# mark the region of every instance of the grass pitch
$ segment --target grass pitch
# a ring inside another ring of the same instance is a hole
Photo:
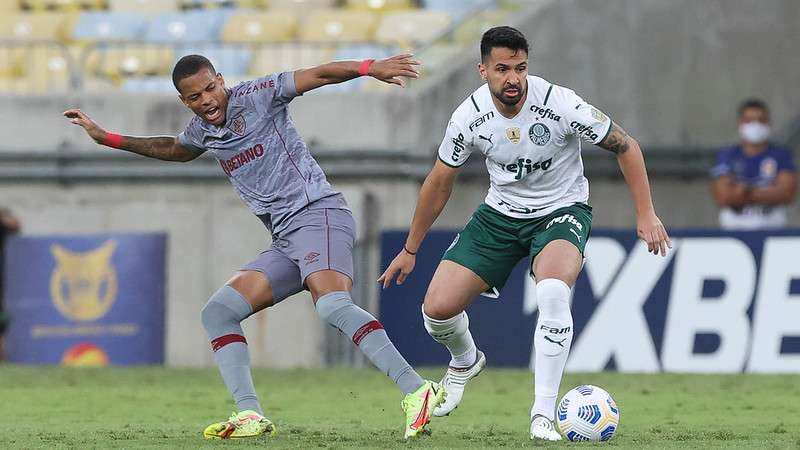
[[[609,390],[621,409],[621,426],[616,436],[606,443],[594,444],[562,442],[548,445],[531,442],[528,437],[528,417],[532,393],[531,375],[523,370],[488,369],[469,385],[462,404],[450,417],[433,420],[432,435],[407,444],[402,438],[403,417],[399,407],[401,395],[392,383],[374,369],[256,370],[253,377],[267,414],[278,426],[278,436],[267,439],[232,441],[203,441],[201,432],[208,423],[225,419],[234,408],[216,370],[147,368],[76,369],[18,367],[0,366],[0,448],[284,448],[413,448],[582,447],[597,445],[618,448],[800,448],[800,377],[740,375],[724,376],[674,375],[571,374],[562,382],[562,392],[580,383],[596,384]],[[442,369],[423,370],[425,376],[438,380]]]

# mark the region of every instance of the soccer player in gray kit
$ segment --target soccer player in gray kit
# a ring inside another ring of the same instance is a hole
[[[405,438],[416,436],[425,430],[434,409],[443,401],[445,392],[438,383],[422,380],[391,342],[379,321],[351,301],[355,222],[343,196],[332,188],[297,131],[287,109],[288,103],[297,96],[314,89],[368,75],[387,83],[405,86],[403,77],[418,78],[417,63],[408,53],[381,60],[337,61],[310,68],[270,75],[227,88],[223,77],[204,56],[196,55],[183,56],[175,65],[172,76],[181,101],[196,114],[179,136],[137,137],[108,133],[78,108],[63,112],[73,123],[82,126],[95,142],[156,159],[187,162],[208,151],[216,158],[241,198],[272,234],[272,247],[244,266],[222,287],[212,295],[202,312],[202,323],[208,335],[221,375],[236,403],[238,411],[227,420],[209,425],[204,432],[205,438],[242,438],[274,433],[275,427],[263,414],[251,377],[247,344],[240,323],[243,319],[304,289],[310,290],[318,315],[351,339],[379,370],[387,374],[406,395],[401,404],[406,415]]]

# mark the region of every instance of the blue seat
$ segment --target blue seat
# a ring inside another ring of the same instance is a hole
[[[449,13],[454,20],[458,21],[467,14],[479,12],[480,10],[493,9],[497,6],[495,0],[423,0],[424,9],[445,11]]]
[[[333,60],[361,60],[370,58],[375,59],[383,59],[394,55],[400,53],[398,49],[381,45],[369,44],[357,44],[339,47],[334,54]]]
[[[176,49],[176,60],[185,55],[194,54],[198,54],[204,56],[210,60],[217,71],[222,73],[227,76],[236,77],[240,77],[246,75],[252,59],[252,52],[247,48],[233,45],[215,44],[203,44],[201,45],[192,45],[182,46]]]
[[[76,40],[137,40],[141,38],[147,25],[147,18],[136,14],[124,13],[92,12],[85,12],[80,14],[77,22],[73,30],[72,38]]]
[[[175,94],[175,89],[171,79],[166,77],[134,77],[124,79],[121,87],[123,91],[138,94]]]
[[[151,21],[145,33],[145,40],[152,42],[208,42],[217,40],[222,25],[233,12],[229,10],[199,10],[180,13],[169,13],[156,16]]]

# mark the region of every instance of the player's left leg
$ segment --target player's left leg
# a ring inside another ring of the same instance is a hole
[[[534,335],[535,357],[535,376],[534,403],[531,413],[531,437],[557,441],[560,437],[553,425],[556,401],[561,379],[571,344],[573,333],[573,322],[569,304],[570,288],[574,284],[582,265],[582,256],[573,244],[565,240],[557,240],[549,242],[535,259],[533,265],[533,271],[536,275],[536,294],[539,313]]]
[[[403,403],[407,418],[405,437],[411,437],[423,432],[433,410],[444,398],[444,392],[439,385],[422,379],[393,345],[379,321],[371,314],[354,303],[350,295],[354,269],[352,252],[355,239],[355,224],[349,211],[329,209],[324,212],[324,222],[302,227],[282,239],[288,242],[288,251],[298,263],[302,280],[312,294],[316,309],[321,319],[339,330],[355,344],[380,371],[388,375],[406,396]]]
[[[535,234],[531,248],[533,258],[532,271],[536,281],[536,294],[539,313],[534,335],[535,354],[534,359],[534,402],[531,412],[531,424],[530,431],[532,439],[560,440],[561,436],[554,428],[555,406],[561,379],[571,345],[573,333],[573,324],[569,301],[572,287],[575,283],[583,264],[583,251],[591,229],[591,209],[588,205],[578,204],[557,210],[540,221],[532,230]]]

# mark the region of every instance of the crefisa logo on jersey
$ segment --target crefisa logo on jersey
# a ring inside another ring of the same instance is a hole
[[[453,152],[451,156],[453,161],[458,161],[461,153],[465,147],[465,140],[463,134],[459,133],[457,137],[452,139],[454,145],[453,149],[454,148]]]
[[[534,123],[529,129],[529,136],[532,142],[538,146],[542,146],[546,144],[550,141],[551,133],[548,127],[541,123]]]
[[[530,111],[534,112],[543,118],[555,121],[561,121],[561,116],[556,114],[551,108],[544,108],[537,105],[533,105],[530,107]]]

